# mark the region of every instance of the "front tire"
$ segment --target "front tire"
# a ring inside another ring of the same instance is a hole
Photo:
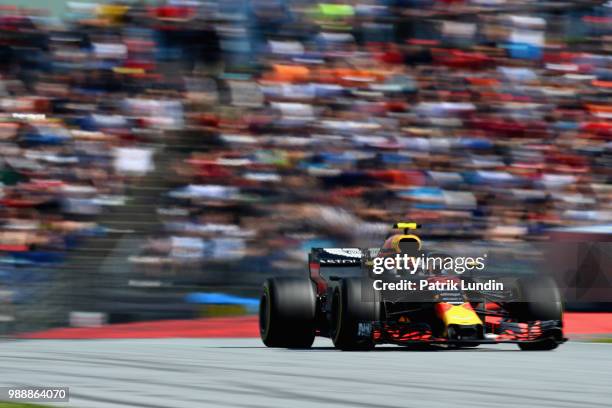
[[[552,320],[562,320],[563,309],[560,291],[554,279],[549,276],[534,276],[532,277],[519,279],[518,284],[518,289],[520,302],[516,311],[515,317],[522,321],[530,321],[539,320],[543,321]]]
[[[527,322],[534,321],[558,321],[562,325],[563,306],[560,292],[554,279],[549,276],[536,276],[527,278],[520,279],[518,283],[518,289],[521,302],[516,305],[514,317],[521,321]],[[562,336],[561,326],[556,334],[554,332],[554,337],[531,343],[518,343],[519,348],[524,351],[544,351],[553,350],[558,347],[558,341]]]
[[[312,283],[309,279],[291,278],[272,278],[266,280],[263,287],[263,292],[260,300],[259,319],[260,335],[263,342],[267,347],[300,348],[308,348],[312,346],[315,336],[316,294]]]
[[[545,340],[541,342],[529,343],[518,343],[519,348],[523,351],[547,351],[556,349],[558,347],[558,343],[551,339],[549,340]]]

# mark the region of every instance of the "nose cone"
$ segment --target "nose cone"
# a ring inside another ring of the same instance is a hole
[[[437,305],[438,315],[443,321],[446,326],[453,325],[482,325],[482,321],[478,316],[468,302],[461,305],[453,305],[446,303],[441,303]]]

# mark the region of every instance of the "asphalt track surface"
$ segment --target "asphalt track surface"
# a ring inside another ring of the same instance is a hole
[[[62,405],[73,407],[246,407],[251,408],[342,407],[369,408],[534,407],[611,407],[612,403],[612,345],[570,342],[551,352],[522,352],[514,345],[482,346],[476,349],[452,350],[436,349],[428,351],[391,347],[378,348],[372,352],[342,352],[331,349],[329,340],[318,340],[313,350],[265,349],[258,339],[133,339],[129,340],[26,340],[0,342],[0,385],[70,386],[71,401]]]

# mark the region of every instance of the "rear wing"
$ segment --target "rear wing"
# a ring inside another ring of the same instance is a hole
[[[370,257],[378,252],[381,248],[370,248],[366,249],[358,248],[312,248],[309,254],[309,275],[311,279],[317,286],[317,291],[319,295],[324,294],[328,286],[328,282],[320,275],[321,267],[350,267],[361,266],[364,257]]]
[[[336,266],[340,267],[345,266],[361,265],[361,259],[364,254],[361,248],[312,248],[309,257],[309,264],[315,263],[321,266],[329,266],[331,267]]]

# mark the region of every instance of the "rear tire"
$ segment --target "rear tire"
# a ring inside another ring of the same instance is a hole
[[[260,302],[259,317],[260,336],[264,344],[268,347],[301,348],[308,348],[312,346],[315,336],[316,293],[313,284],[309,279],[291,278],[273,278],[265,281]]]
[[[341,280],[339,287],[334,292],[334,296],[332,302],[332,340],[336,348],[343,350],[372,350],[375,346],[371,333],[369,335],[359,335],[359,323],[369,323],[379,320],[380,312],[380,303],[377,301],[362,301],[362,280],[358,278],[350,278]],[[370,286],[368,290],[375,291]],[[371,299],[377,299],[373,295]]]

